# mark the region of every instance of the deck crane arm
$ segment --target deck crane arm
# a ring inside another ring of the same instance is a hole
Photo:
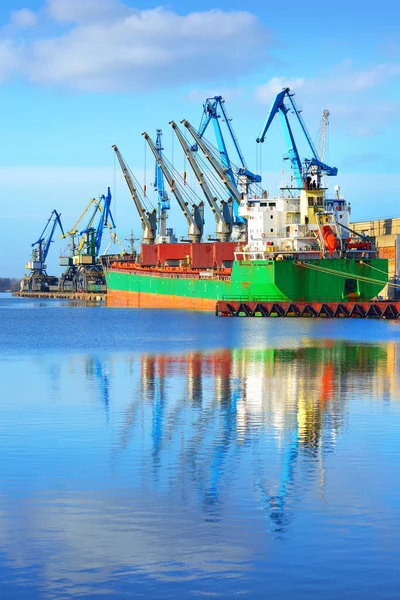
[[[156,220],[156,211],[149,213],[144,207],[142,203],[129,171],[128,167],[123,158],[117,146],[113,145],[112,147],[117,157],[124,177],[140,218],[143,230],[142,239],[143,243],[153,243],[155,238]]]
[[[236,186],[232,181],[228,175],[227,170],[221,167],[221,166],[209,150],[195,129],[187,120],[183,120],[182,123],[188,130],[196,142],[198,146],[202,151],[204,155],[210,163],[218,175],[223,183],[228,189],[235,200],[240,203],[242,196]]]
[[[226,221],[222,211],[219,206],[216,199],[209,186],[197,162],[197,157],[191,150],[181,131],[175,122],[171,121],[170,123],[182,147],[184,153],[205,195],[210,207],[213,212],[217,222],[217,233],[220,233],[224,238],[224,242],[227,235],[229,238],[230,226]]]
[[[318,155],[314,144],[308,132],[300,111],[293,98],[294,94],[290,93],[290,88],[284,88],[274,99],[260,135],[256,141],[263,144],[267,132],[275,116],[279,113],[283,127],[285,137],[287,142],[289,158],[291,162],[297,184],[299,188],[303,188],[305,180],[309,172],[311,167],[316,167],[318,172],[322,172],[329,176],[333,176],[337,175],[337,168],[328,166],[321,161]],[[288,112],[292,109],[297,118],[312,154],[312,159],[305,159],[303,167],[288,118]],[[291,106],[286,106],[284,102],[287,97]]]
[[[219,151],[222,163],[226,169],[226,173],[234,184],[236,184],[235,178],[228,152],[220,124],[220,120],[221,114],[226,124],[241,165],[238,170],[238,176],[245,176],[251,182],[261,183],[261,177],[248,170],[245,159],[234,131],[231,123],[231,119],[227,113],[225,106],[225,100],[220,96],[216,96],[212,98],[207,98],[203,106],[203,113],[198,133],[200,138],[202,138],[210,122],[212,121]]]
[[[284,88],[275,98],[272,104],[260,135],[257,139],[257,143],[262,143],[265,141],[265,137],[273,121],[275,116],[279,113],[281,120],[286,141],[288,149],[288,153],[294,173],[295,179],[298,187],[303,188],[302,164],[300,158],[288,118],[289,109],[284,102],[286,95],[289,94],[289,88]]]
[[[186,202],[162,156],[160,156],[154,143],[148,134],[145,131],[142,135],[144,136],[156,160],[169,184],[171,191],[174,195],[185,217],[189,227],[188,235],[192,242],[200,242],[202,234],[202,224],[203,226],[201,211],[198,211],[199,207],[194,206],[194,215],[188,207],[188,203]]]

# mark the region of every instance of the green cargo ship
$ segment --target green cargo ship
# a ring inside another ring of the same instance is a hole
[[[238,211],[247,221],[247,239],[242,243],[230,242],[143,244],[138,262],[116,261],[105,268],[109,304],[125,306],[214,310],[218,300],[293,302],[299,301],[320,302],[368,301],[377,297],[388,282],[388,260],[379,258],[370,240],[348,236],[349,207],[340,197],[330,211],[324,208],[323,190],[317,189],[301,190],[298,197],[269,198],[265,194],[261,197],[243,198]]]
[[[234,260],[230,274],[225,270],[216,271],[173,268],[144,267],[122,262],[113,263],[105,272],[108,294],[108,303],[112,305],[140,307],[181,308],[203,310],[214,310],[217,300],[335,302],[357,300],[370,300],[377,296],[387,284],[387,261],[382,259],[359,260],[355,259],[319,259],[310,261],[297,260]]]

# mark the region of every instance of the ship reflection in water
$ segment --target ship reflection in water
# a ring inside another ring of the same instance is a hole
[[[31,466],[22,477],[35,479],[27,485],[11,476],[0,499],[0,554],[4,552],[7,577],[16,569],[22,586],[35,580],[37,595],[31,589],[30,598],[121,596],[144,593],[153,598],[213,594],[228,597],[238,593],[254,598],[284,594],[297,598],[351,596],[350,579],[373,598],[380,553],[387,560],[399,539],[393,527],[399,493],[393,478],[395,446],[399,448],[393,420],[399,417],[399,347],[392,343],[377,345],[355,345],[339,341],[303,340],[301,347],[270,349],[243,349],[179,354],[113,355],[109,358],[65,357],[56,371],[41,358],[40,370],[51,373],[50,389],[56,400],[45,408],[54,412],[51,424],[41,423],[39,450],[23,459]],[[7,448],[11,456],[24,453],[15,438]],[[386,442],[377,442],[376,431],[386,426]],[[86,392],[71,401],[73,386]],[[379,584],[379,598],[385,597],[385,587]],[[392,460],[390,468],[380,462],[383,458]],[[373,491],[370,485],[370,477],[376,478]]]

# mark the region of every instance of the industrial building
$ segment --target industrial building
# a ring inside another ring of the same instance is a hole
[[[383,296],[392,299],[400,297],[400,288],[396,287],[400,284],[400,217],[389,218],[374,220],[355,222],[351,224],[351,228],[358,233],[370,237],[379,250],[379,257],[388,259],[389,265],[389,282],[382,292]]]

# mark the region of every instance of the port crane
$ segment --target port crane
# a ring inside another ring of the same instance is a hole
[[[151,211],[146,210],[144,203],[144,195],[140,188],[139,184],[134,177],[121,154],[117,146],[113,145],[112,147],[116,155],[129,190],[141,221],[142,229],[142,243],[146,244],[150,244],[154,243],[156,237],[157,223],[157,213],[155,209]],[[164,208],[159,204],[159,209],[162,219],[166,209],[164,203]],[[161,185],[159,180],[156,173],[156,181],[157,185]],[[160,199],[160,188],[157,187]],[[165,227],[165,219],[164,223],[163,227]]]
[[[247,194],[249,185],[261,182],[261,176],[253,173],[248,169],[244,156],[231,123],[232,119],[229,117],[225,107],[225,100],[220,96],[216,96],[207,98],[203,106],[203,112],[198,132],[199,139],[202,139],[210,123],[212,122],[222,165],[227,175],[233,184],[242,192]],[[225,123],[234,148],[239,159],[239,166],[235,167],[231,162],[228,152],[227,146],[222,131],[221,122]],[[235,207],[235,220],[244,221],[237,213],[237,207]]]
[[[148,144],[170,187],[171,192],[173,193],[185,217],[188,224],[188,238],[193,243],[199,243],[202,237],[204,224],[204,205],[203,201],[198,204],[192,203],[191,209],[189,209],[189,202],[184,198],[183,194],[163,156],[159,154],[153,141],[145,131],[142,135],[144,136]]]
[[[70,236],[70,256],[60,256],[60,265],[68,268],[61,276],[59,285],[60,291],[101,291],[105,283],[102,265],[98,260],[100,253],[104,229],[114,230],[115,225],[111,211],[111,203],[112,197],[110,188],[108,188],[107,195],[101,195],[98,199],[92,198],[71,230],[60,237],[65,238]],[[79,224],[92,207],[93,210],[85,229],[79,230]],[[79,243],[74,242],[77,236]]]
[[[226,202],[222,200],[219,206],[217,199],[214,195],[205,177],[200,168],[196,154],[190,147],[178,126],[173,120],[170,123],[182,147],[184,153],[192,169],[214,215],[216,222],[216,234],[219,241],[229,241],[232,228],[232,202]]]
[[[157,235],[160,241],[173,241],[170,236],[174,236],[172,230],[168,230],[167,225],[168,212],[170,209],[170,200],[168,194],[165,189],[163,172],[157,160],[155,162],[155,176],[154,187],[157,192],[158,201],[157,202],[157,218],[158,222]],[[160,157],[162,157],[162,152],[164,149],[162,145],[162,130],[157,128],[155,146]]]
[[[188,130],[191,135],[194,139],[198,148],[200,148],[205,157],[219,177],[223,184],[228,190],[234,201],[234,205],[238,206],[244,196],[244,192],[240,192],[238,188],[228,175],[225,168],[223,168],[220,162],[215,157],[212,151],[209,147],[199,135],[196,129],[186,120],[182,120],[181,122]],[[234,221],[232,231],[232,238],[239,239],[246,234],[246,221],[234,217]]]
[[[61,215],[54,208],[38,240],[30,245],[33,249],[31,259],[25,267],[30,270],[29,276],[24,277],[22,285],[23,290],[28,291],[48,291],[50,285],[56,285],[57,281],[57,277],[48,276],[46,272],[46,261],[55,232],[58,226],[64,235],[64,232],[61,220]]]
[[[332,167],[324,163],[315,146],[307,129],[299,109],[294,99],[294,94],[290,92],[290,88],[287,87],[277,94],[273,101],[269,112],[260,135],[257,139],[257,143],[263,143],[272,122],[277,114],[279,114],[288,148],[288,159],[290,160],[298,190],[310,185],[320,188],[321,183],[321,176],[324,174],[328,176],[336,176],[338,171],[336,167]],[[289,121],[288,114],[291,110],[294,113],[299,123],[312,155],[312,159],[306,159],[302,162],[300,158],[292,129]],[[289,104],[284,104],[286,99]]]

